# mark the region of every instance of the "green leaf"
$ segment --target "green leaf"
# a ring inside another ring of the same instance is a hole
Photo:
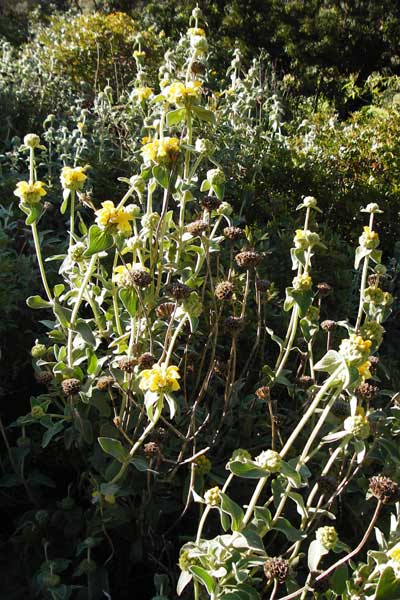
[[[31,225],[39,220],[41,216],[43,213],[43,207],[40,203],[36,203],[38,204],[29,205],[25,211],[28,216],[25,222],[27,225]]]
[[[29,308],[34,309],[52,308],[52,303],[45,300],[36,294],[35,296],[31,296],[27,298],[26,303],[27,304]]]
[[[197,105],[193,105],[191,108],[192,110],[199,119],[206,122],[210,124],[214,124],[215,122],[215,114],[211,111],[201,106]]]
[[[119,296],[124,306],[128,312],[131,317],[135,317],[137,310],[137,294],[134,288],[121,288],[119,291]]]
[[[57,299],[60,295],[61,295],[65,288],[65,285],[60,283],[54,286],[54,294]]]
[[[210,595],[215,591],[216,583],[210,574],[203,568],[195,565],[190,567],[189,569],[192,574],[206,587],[207,591]]]
[[[46,448],[55,435],[56,435],[63,430],[64,426],[64,421],[60,420],[52,427],[45,432],[42,438],[42,445],[41,443],[42,448]]]
[[[208,191],[209,191],[211,186],[210,185],[209,181],[207,179],[202,182],[200,190],[201,192]]]
[[[254,463],[249,461],[245,462],[235,460],[229,462],[227,466],[232,473],[239,477],[257,479],[264,477],[268,477],[270,473],[260,467]]]
[[[386,567],[382,573],[379,579],[374,598],[373,600],[398,600],[400,597],[400,579],[397,578],[392,568],[393,567]]]
[[[242,508],[235,502],[229,498],[226,494],[221,492],[220,494],[221,500],[221,511],[229,515],[231,519],[231,527],[232,531],[237,531],[240,529],[244,515]]]
[[[296,488],[300,487],[301,483],[301,476],[299,472],[288,463],[283,461],[281,469],[281,473],[286,477],[291,486]]]
[[[103,451],[112,456],[117,460],[122,463],[126,461],[128,454],[127,450],[122,446],[121,442],[115,439],[106,437],[99,437],[98,441]]]
[[[167,113],[166,117],[167,127],[171,127],[179,123],[185,119],[186,113],[186,109],[184,108],[178,108]]]
[[[343,358],[341,356],[337,351],[333,350],[329,350],[315,366],[314,369],[318,371],[325,371],[323,372],[333,373],[338,366],[343,362]]]
[[[222,201],[224,197],[225,191],[225,184],[219,184],[221,185],[213,184],[212,187],[218,199]]]
[[[330,578],[330,584],[333,590],[336,594],[340,595],[344,593],[346,589],[346,582],[348,578],[348,568],[346,564],[343,564],[338,567]]]
[[[312,302],[313,298],[313,293],[311,289],[309,290],[301,291],[297,290],[293,290],[291,293],[292,296],[299,308],[300,317],[304,317],[308,310]]]
[[[83,340],[89,345],[93,347],[96,345],[96,339],[90,327],[86,321],[82,319],[78,319],[73,329],[75,331],[80,334]]]
[[[70,323],[72,315],[72,311],[69,309],[62,306],[59,302],[55,300],[54,303],[53,307],[53,311],[55,315],[58,319],[61,325],[65,327],[68,327]]]
[[[309,547],[308,554],[308,567],[310,571],[316,571],[322,556],[328,554],[328,550],[323,546],[321,545],[319,541],[315,539],[311,543]]]
[[[88,247],[83,256],[86,258],[90,257],[95,254],[106,250],[112,246],[114,242],[111,234],[105,230],[100,229],[97,225],[92,225],[89,230],[88,237]]]
[[[64,189],[63,192],[63,201],[60,208],[60,211],[62,215],[65,214],[66,211],[68,206],[68,200],[71,192],[72,191],[68,189]]]
[[[187,585],[191,582],[192,578],[192,576],[190,572],[186,571],[182,571],[179,578],[176,589],[178,596],[180,596]]]
[[[159,184],[159,185],[165,189],[169,188],[168,187],[169,179],[169,175],[168,171],[165,167],[158,165],[153,167],[152,172],[153,176]]]
[[[284,534],[288,540],[292,542],[296,542],[302,540],[306,538],[306,534],[302,533],[293,526],[287,519],[283,517],[279,517],[273,527],[273,529],[277,530]]]

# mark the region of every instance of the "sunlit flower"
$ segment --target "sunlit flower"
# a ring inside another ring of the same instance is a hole
[[[358,367],[358,372],[361,378],[366,379],[370,379],[372,376],[370,370],[371,365],[370,361],[367,360]]]
[[[369,421],[362,408],[360,406],[357,410],[358,414],[349,417],[345,419],[343,426],[345,431],[352,434],[355,437],[362,440],[368,438],[370,434],[370,426]]]
[[[170,162],[176,159],[180,149],[180,142],[178,138],[172,137],[165,137],[162,139],[151,142],[144,145],[142,149],[142,155],[145,162],[149,163],[153,162],[157,164],[164,162]]]
[[[306,249],[311,248],[316,245],[320,243],[320,238],[318,234],[309,230],[297,229],[294,239],[294,243],[296,248],[302,249]]]
[[[335,528],[331,526],[327,526],[321,527],[316,531],[316,538],[321,545],[327,550],[333,549],[336,544],[338,540],[338,535]]]
[[[180,82],[175,82],[165,87],[162,92],[163,95],[170,104],[183,105],[191,104],[199,99],[201,92],[201,83],[198,81],[191,81],[185,84]]]
[[[156,364],[150,369],[143,370],[140,374],[140,378],[141,378],[139,386],[142,390],[148,390],[152,392],[167,393],[181,389],[178,380],[180,377],[177,366],[168,366],[164,363],[160,363],[162,365]]]
[[[82,190],[83,185],[87,178],[84,167],[77,167],[73,168],[67,166],[62,168],[61,174],[60,178],[63,189],[68,189],[72,191]]]
[[[142,102],[148,99],[153,94],[153,90],[149,87],[143,86],[144,87],[139,87],[134,89],[132,92],[132,96],[137,98],[140,102]]]
[[[95,212],[97,218],[96,219],[97,224],[103,229],[114,227],[122,234],[130,234],[132,231],[130,223],[133,219],[133,216],[123,208],[119,209],[115,207],[113,201],[106,201],[102,203],[102,208]]]
[[[292,282],[293,288],[297,291],[308,291],[312,286],[312,280],[310,275],[306,274],[304,274],[294,277],[294,278]]]
[[[204,37],[206,34],[204,29],[198,27],[188,28],[187,34],[190,36],[200,36]]]
[[[29,183],[25,181],[21,181],[17,183],[17,187],[13,194],[20,198],[21,201],[27,204],[35,204],[40,202],[41,198],[47,194],[44,188],[44,183],[40,181],[37,181],[33,183]]]
[[[339,348],[339,351],[346,361],[347,363],[357,367],[363,364],[368,358],[370,354],[372,344],[371,340],[366,340],[359,335],[351,334],[348,338],[343,340]]]
[[[378,233],[374,231],[373,232],[369,226],[364,226],[363,230],[363,234],[359,238],[360,247],[361,246],[367,249],[376,249],[379,245],[380,242]]]

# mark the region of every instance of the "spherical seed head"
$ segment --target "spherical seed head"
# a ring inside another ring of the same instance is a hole
[[[335,492],[337,488],[337,481],[334,477],[325,475],[326,476],[321,476],[318,481],[319,488],[321,492],[322,493],[327,495]]]
[[[230,226],[225,228],[224,227],[223,233],[224,237],[232,241],[236,241],[245,238],[245,231],[238,227]]]
[[[258,388],[255,393],[257,397],[261,400],[269,400],[270,398],[270,388],[267,386],[262,386]]]
[[[35,374],[35,378],[36,382],[40,385],[48,386],[52,381],[53,379],[53,374],[47,371],[42,371],[40,372],[36,372]]]
[[[224,301],[229,300],[232,298],[234,291],[234,285],[232,282],[228,281],[225,281],[218,283],[215,289],[215,295],[219,300]]]
[[[375,399],[379,392],[379,387],[375,385],[371,384],[367,382],[364,382],[357,387],[355,391],[356,395],[358,399],[371,401]]]
[[[205,64],[200,61],[193,61],[191,64],[191,69],[192,73],[197,74],[201,74],[201,75],[205,73]]]
[[[340,417],[345,418],[349,416],[350,412],[350,408],[349,403],[343,400],[338,399],[334,403],[331,409],[332,414],[337,417],[340,418]]]
[[[256,282],[256,287],[257,291],[262,292],[267,292],[270,286],[270,282],[267,280],[261,279],[257,279]]]
[[[206,196],[202,198],[201,203],[202,208],[203,208],[209,211],[215,210],[220,206],[221,202],[216,196]]]
[[[389,478],[383,475],[379,475],[370,478],[369,483],[369,489],[374,497],[375,497],[384,504],[391,504],[395,503],[400,500],[400,489],[398,484]]]
[[[379,357],[375,356],[370,356],[368,360],[369,360],[370,364],[370,368],[371,367],[374,369],[376,369],[380,361]]]
[[[118,360],[118,368],[123,371],[128,373],[132,373],[134,371],[134,367],[137,365],[138,361],[139,360],[131,358],[125,357]]]
[[[172,315],[174,311],[175,307],[175,303],[173,302],[165,302],[156,307],[155,311],[158,318],[162,318],[169,319]]]
[[[326,320],[322,322],[321,323],[321,328],[325,331],[329,332],[335,330],[337,326],[337,324],[335,321],[331,320]]]
[[[129,275],[133,283],[139,287],[146,287],[151,284],[152,280],[152,276],[144,267],[137,266],[131,270]]]
[[[238,266],[244,268],[249,268],[257,266],[262,259],[262,255],[257,252],[253,250],[245,250],[235,255],[235,260]]]
[[[270,581],[276,579],[279,583],[283,583],[287,578],[289,574],[289,562],[281,557],[272,557],[265,562],[263,567],[266,578]]]
[[[156,361],[156,359],[153,354],[150,353],[150,352],[146,352],[139,356],[138,361],[139,366],[143,369],[149,369],[153,366]]]
[[[81,387],[81,383],[78,379],[74,378],[70,378],[62,381],[61,384],[62,389],[65,396],[71,396],[76,394],[80,391]]]
[[[378,274],[373,274],[368,276],[368,286],[370,286],[374,287],[379,285],[379,282],[380,278]]]
[[[237,334],[243,329],[244,325],[244,321],[245,320],[240,317],[230,316],[225,319],[224,326],[226,331],[232,335],[236,335]]]
[[[174,282],[168,286],[168,291],[171,296],[177,300],[182,300],[189,297],[190,294],[192,290],[186,285],[180,282]]]
[[[186,231],[194,236],[201,236],[203,232],[207,230],[208,226],[208,224],[202,220],[197,220],[191,223],[190,223],[185,227]]]
[[[325,297],[329,295],[333,290],[332,286],[331,286],[326,282],[321,282],[317,284],[317,289],[320,295],[320,296]]]
[[[110,376],[103,376],[98,379],[98,380],[96,384],[96,388],[101,391],[108,391],[114,382],[114,378]]]
[[[303,389],[307,389],[311,387],[315,383],[314,379],[310,376],[306,375],[303,375],[297,378],[297,385]]]
[[[148,457],[153,457],[159,454],[160,449],[157,443],[153,441],[151,441],[147,443],[143,446],[144,454]]]

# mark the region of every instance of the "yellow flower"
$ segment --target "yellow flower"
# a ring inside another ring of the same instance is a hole
[[[309,290],[312,286],[312,280],[309,274],[303,274],[298,276],[294,277],[292,284],[293,284],[293,288],[298,291],[305,291]]]
[[[132,94],[136,97],[138,98],[139,102],[142,102],[148,99],[153,93],[153,92],[152,88],[144,86],[145,87],[140,87],[133,90]]]
[[[367,360],[371,351],[372,341],[363,339],[360,335],[352,334],[346,339],[342,340],[339,349],[339,351],[348,364],[358,367],[364,364]]]
[[[142,51],[136,50],[133,52],[133,56],[136,58],[144,58],[146,56],[146,52]]]
[[[82,190],[83,185],[87,178],[84,167],[77,167],[73,168],[67,166],[62,168],[61,174],[60,178],[63,189],[68,189],[72,191]]]
[[[200,36],[205,37],[206,33],[205,33],[204,29],[197,27],[193,27],[195,28],[189,28],[187,32],[188,35],[191,36]]]
[[[29,183],[25,181],[21,181],[17,183],[17,187],[14,193],[23,202],[27,204],[34,204],[40,202],[41,197],[45,196],[47,193],[44,189],[44,183],[40,181],[37,181],[33,183]]]
[[[169,366],[167,367],[165,363],[160,363],[162,365],[156,364],[150,369],[143,370],[140,374],[141,380],[139,386],[142,390],[148,390],[152,392],[166,393],[179,390],[180,386],[177,380],[181,378],[180,377],[177,366]]]
[[[372,376],[370,370],[371,364],[369,360],[368,360],[362,364],[358,367],[358,372],[361,378],[366,379],[370,379]]]
[[[180,142],[178,138],[172,137],[166,137],[161,140],[156,140],[152,142],[145,144],[142,149],[142,154],[143,158],[146,163],[152,162],[156,163],[165,162],[170,162],[176,159],[180,149]]]
[[[394,561],[398,563],[400,563],[400,543],[397,543],[397,544],[387,552],[388,556]]]
[[[124,265],[120,265],[115,267],[113,271],[112,277],[112,281],[118,285],[121,286],[125,286],[128,277],[131,270],[132,266],[129,262]]]
[[[162,94],[170,104],[183,105],[192,103],[198,100],[201,94],[201,82],[196,80],[187,83],[175,82],[169,85],[163,89]]]
[[[359,238],[360,246],[364,247],[368,249],[374,249],[378,247],[380,242],[378,233],[374,231],[373,232],[369,226],[364,226],[363,230],[363,234]]]
[[[122,234],[130,234],[132,231],[130,223],[133,219],[133,216],[123,208],[119,209],[115,207],[113,201],[106,201],[102,203],[102,208],[95,212],[97,218],[96,219],[97,224],[103,229],[114,227]]]

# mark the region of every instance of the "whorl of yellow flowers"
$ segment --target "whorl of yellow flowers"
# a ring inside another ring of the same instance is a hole
[[[35,204],[40,202],[41,198],[47,194],[44,188],[45,183],[38,181],[32,183],[25,181],[21,181],[17,183],[17,187],[14,191],[14,195],[20,198],[21,201],[27,204]]]
[[[181,389],[178,380],[180,377],[177,366],[168,366],[164,363],[160,363],[162,365],[156,364],[150,369],[143,370],[140,374],[140,382],[139,387],[143,390],[148,390],[152,392],[163,393],[167,393]]]
[[[63,189],[67,189],[73,191],[82,190],[83,185],[87,178],[84,167],[70,167],[66,166],[62,168],[60,179]]]
[[[173,137],[165,137],[162,139],[153,141],[145,144],[141,150],[143,158],[146,163],[150,163],[152,162],[158,164],[164,162],[170,162],[175,161],[180,150],[180,139]]]
[[[169,103],[182,106],[196,102],[199,98],[201,94],[201,82],[196,80],[195,81],[191,81],[185,84],[181,82],[174,82],[167,86],[162,90],[162,94]]]
[[[127,235],[131,234],[132,230],[130,223],[133,219],[133,216],[123,208],[119,208],[115,207],[113,202],[109,200],[102,202],[102,208],[96,211],[96,221],[99,227],[103,229],[114,228],[120,233]]]

